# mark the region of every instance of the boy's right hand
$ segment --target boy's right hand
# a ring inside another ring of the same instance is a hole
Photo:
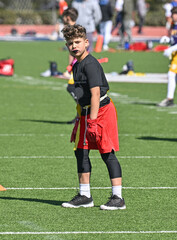
[[[98,140],[99,136],[98,137],[97,124],[97,119],[91,120],[93,119],[88,119],[87,122],[87,129],[86,136],[88,140],[88,141],[93,142],[99,141]]]

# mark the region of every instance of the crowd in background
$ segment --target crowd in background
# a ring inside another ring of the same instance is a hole
[[[109,43],[111,39],[112,35],[115,31],[120,36],[120,40],[118,44],[117,48],[123,49],[130,45],[132,41],[132,29],[135,25],[135,19],[136,17],[137,30],[137,34],[143,34],[143,27],[145,23],[147,13],[150,7],[146,0],[109,0],[72,0],[70,6],[78,10],[78,18],[75,22],[85,27],[87,32],[87,37],[89,40],[89,52],[93,52],[93,38],[95,31],[103,36],[103,50],[109,50]],[[166,27],[169,31],[171,24],[171,12],[172,8],[177,6],[177,0],[170,0],[162,6],[164,9],[164,16],[166,20]],[[59,4],[59,18],[62,19],[62,14],[65,9],[69,6],[65,0],[57,0]],[[59,28],[56,30],[59,31]]]
[[[148,8],[148,5],[145,0],[136,0],[136,4],[131,0],[115,0],[114,2],[110,0],[72,0],[71,7],[77,8],[78,14],[78,18],[75,22],[85,27],[87,32],[87,37],[89,40],[90,45],[89,46],[89,51],[92,52],[93,50],[93,38],[95,31],[96,31],[103,36],[103,50],[109,50],[109,43],[111,39],[113,31],[117,28],[117,33],[120,37],[120,41],[118,47],[119,48],[124,48],[126,43],[130,44],[132,41],[132,28],[135,24],[135,14],[138,18],[138,29],[137,34],[142,34],[143,33],[142,29],[145,22],[145,19]],[[62,18],[62,12],[68,7],[66,0],[59,0],[59,14]]]

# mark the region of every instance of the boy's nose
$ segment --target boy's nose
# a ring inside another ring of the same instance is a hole
[[[76,43],[73,43],[72,46],[74,49],[76,47]]]

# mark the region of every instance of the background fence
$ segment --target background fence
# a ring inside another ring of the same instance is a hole
[[[32,24],[39,25],[44,24],[51,25],[55,24],[59,17],[58,12],[58,0],[0,0],[0,24],[26,24],[30,25]],[[148,13],[146,17],[145,25],[154,26],[165,26],[165,16],[163,4],[168,1],[164,0],[146,0],[150,6]],[[73,0],[66,0],[69,6]],[[111,0],[113,7],[116,0]],[[135,13],[135,22],[137,22],[137,18]],[[135,2],[137,0],[131,0]]]
[[[44,24],[55,24],[57,20],[58,16],[58,2],[55,0],[1,0],[0,3],[0,24],[39,24],[37,25]]]

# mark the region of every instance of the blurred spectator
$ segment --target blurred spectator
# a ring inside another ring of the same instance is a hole
[[[136,5],[137,12],[138,14],[139,22],[139,26],[138,33],[141,34],[142,32],[142,28],[144,24],[146,13],[147,15],[147,6],[148,6],[146,2],[144,1],[146,0],[137,0]]]
[[[113,10],[112,6],[110,2],[110,0],[100,0],[99,2],[102,14],[102,19],[100,23],[100,34],[103,35],[103,50],[108,50],[109,48],[108,44],[109,44],[111,37],[112,24]]]
[[[116,14],[115,24],[112,30],[112,33],[117,27],[119,30],[122,24],[123,14],[123,8],[124,0],[116,0],[115,6]]]
[[[63,77],[67,78],[68,80],[67,90],[74,100],[77,101],[77,98],[75,92],[74,81],[73,77],[72,68],[76,61],[76,58],[72,57],[74,56],[69,55],[69,63],[66,69],[67,71],[63,73]],[[78,16],[78,12],[77,9],[71,7],[67,7],[62,13],[62,20],[64,25],[74,25],[76,22]],[[41,76],[47,77],[53,75],[51,69],[46,71],[42,73],[41,72]],[[55,67],[55,75],[57,76],[58,74],[56,62],[53,62],[53,63]],[[76,117],[67,123],[71,124],[74,123],[75,123]]]
[[[68,7],[68,5],[66,1],[64,0],[57,0],[56,2],[56,6],[58,10],[58,19],[56,24],[55,25],[55,33],[54,31],[52,38],[53,36],[53,40],[57,39],[59,37],[57,36],[63,37],[61,33],[61,31],[63,27],[62,17],[64,10],[66,10]]]
[[[123,20],[122,25],[119,32],[120,36],[120,47],[123,48],[124,48],[125,44],[126,41],[128,45],[132,42],[132,28],[134,25],[133,15],[134,13],[134,2],[131,0],[124,0],[123,9]],[[125,34],[127,35],[127,39],[125,39]]]
[[[174,106],[174,98],[176,86],[177,72],[177,7],[175,7],[171,9],[172,15],[172,21],[170,31],[171,35],[170,33],[169,43],[170,41],[171,46],[164,51],[164,56],[168,57],[170,60],[170,62],[168,74],[168,78],[167,95],[165,99],[160,102],[157,106],[162,107],[167,107]]]
[[[171,20],[172,22],[171,15],[171,11],[173,7],[177,7],[177,0],[172,0],[174,1],[168,1],[165,5],[164,3],[163,7],[165,11],[166,25],[166,27],[169,32],[170,35]]]
[[[58,5],[59,3],[59,15],[62,16],[65,9],[66,10],[68,7],[68,5],[66,1],[64,0],[59,0]]]
[[[72,97],[77,103],[77,95],[76,97],[74,82],[72,68],[73,66],[76,62],[77,61],[76,58],[75,58],[69,54],[69,65],[67,67],[67,71],[64,73],[63,74],[64,76],[69,77],[68,83],[67,90]],[[62,15],[64,25],[73,25],[75,24],[78,17],[78,13],[77,9],[70,7],[65,10],[64,11]],[[74,119],[67,123],[75,123],[77,116]]]
[[[96,26],[100,23],[102,16],[100,7],[98,1],[94,0],[73,0],[72,5],[72,7],[76,8],[78,11],[78,18],[76,22],[76,23],[81,25],[86,28],[87,36],[87,37],[89,41],[89,46],[88,51],[91,52],[93,51],[93,33],[95,32],[96,28]]]

